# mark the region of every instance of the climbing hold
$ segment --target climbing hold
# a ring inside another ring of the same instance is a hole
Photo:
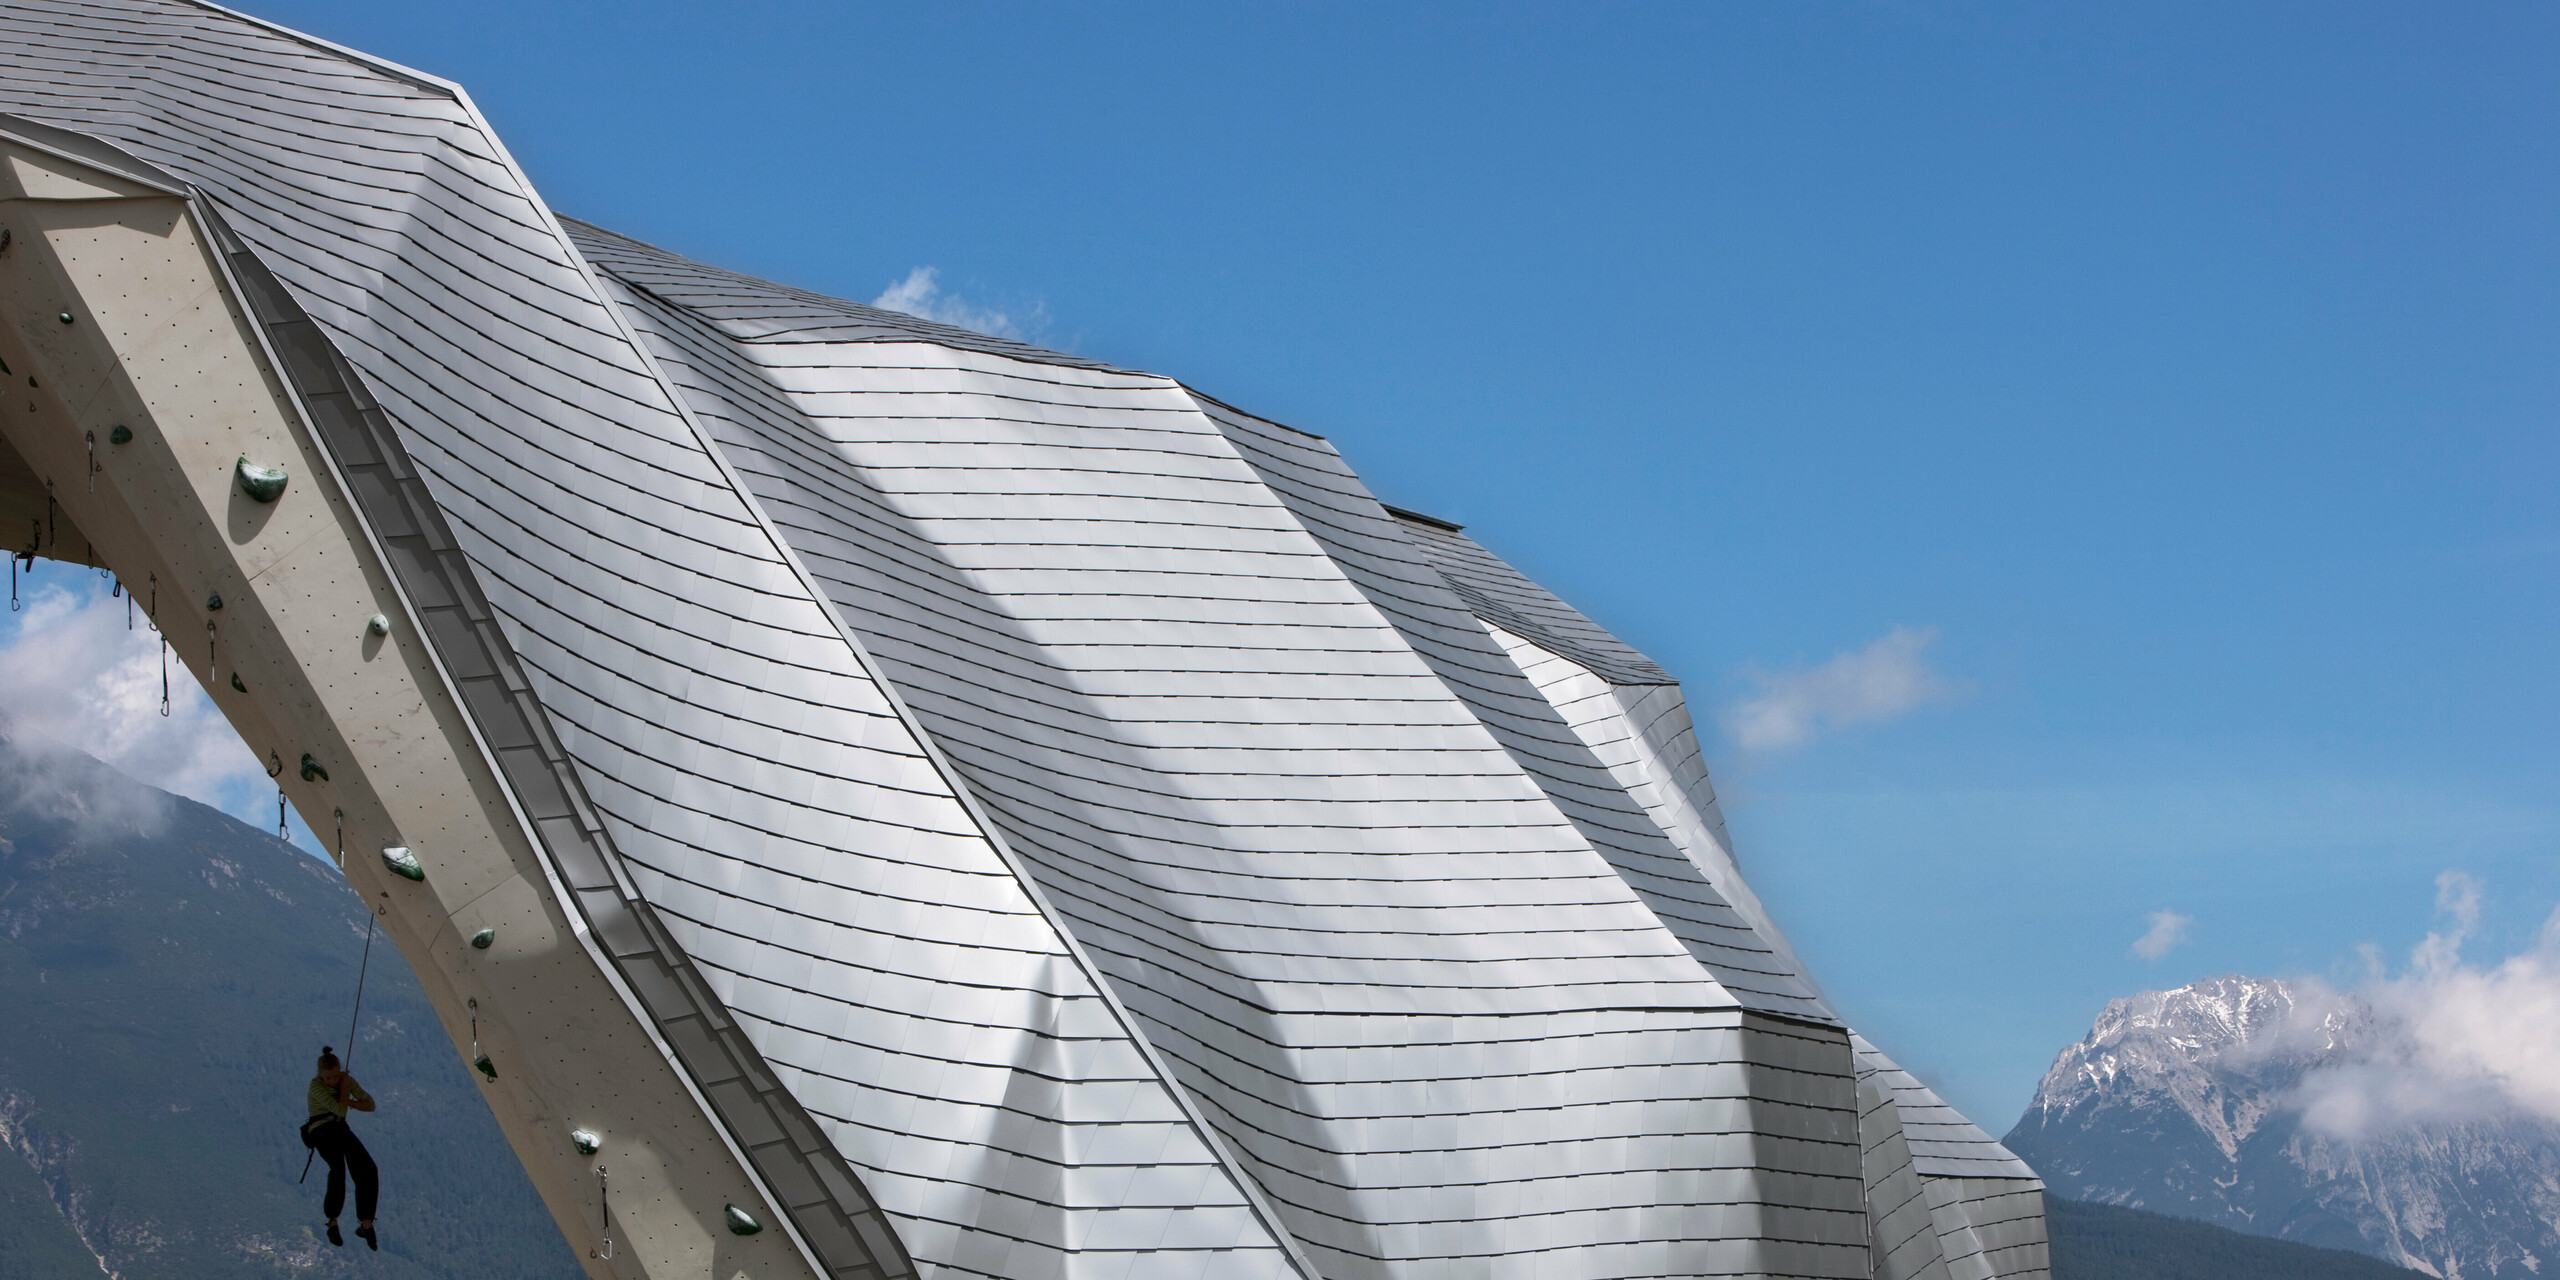
[[[230,683],[234,690],[240,692],[247,692],[247,687],[236,670],[230,677]]]
[[[475,949],[487,950],[492,946],[496,932],[494,928],[485,928],[473,934],[470,940],[470,945]]]
[[[732,1234],[740,1236],[750,1236],[760,1233],[763,1228],[759,1222],[746,1211],[733,1203],[725,1204],[724,1219],[729,1230]]]
[[[219,611],[224,607],[222,598],[216,593],[209,595],[206,607],[209,613]]]
[[[133,433],[130,427],[123,424],[119,424],[112,428],[109,437],[111,444],[120,445],[128,443],[133,439]]]
[[[74,323],[74,316],[72,312],[66,310],[60,313],[58,317],[61,324],[70,325]]]
[[[600,1137],[593,1132],[576,1128],[570,1135],[574,1147],[581,1155],[595,1155],[600,1149]]]
[[[482,1051],[475,1059],[472,1065],[488,1079],[494,1081],[497,1077],[493,1061],[486,1053]]]
[[[288,477],[283,468],[256,466],[243,455],[236,460],[235,475],[239,489],[254,501],[262,504],[273,503],[280,497],[286,486]]]
[[[424,877],[423,868],[416,857],[407,847],[394,846],[384,848],[381,852],[382,859],[388,869],[407,880],[423,882]]]
[[[329,774],[308,752],[302,756],[300,767],[300,775],[303,781],[329,781]]]
[[[0,252],[5,252],[9,247],[12,239],[10,229],[0,226]]]
[[[370,616],[367,622],[367,629],[370,634],[377,636],[387,636],[390,628],[390,622],[385,615],[378,613]]]

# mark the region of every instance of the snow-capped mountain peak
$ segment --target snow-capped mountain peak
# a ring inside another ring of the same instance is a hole
[[[2361,1251],[2453,1280],[2532,1275],[2560,1249],[2560,1127],[2528,1115],[2411,1122],[2348,1139],[2303,1124],[2306,1084],[2388,1060],[2407,1028],[2383,1022],[2365,999],[2318,984],[2232,975],[2110,1001],[2086,1037],[2060,1052],[2025,1115],[2005,1140],[2060,1195],[2199,1218],[2248,1232]]]

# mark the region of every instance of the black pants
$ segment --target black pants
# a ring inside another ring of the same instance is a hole
[[[327,1164],[329,1171],[323,1207],[325,1216],[333,1220],[338,1218],[345,1204],[347,1179],[351,1173],[355,1186],[356,1216],[360,1222],[372,1220],[376,1215],[378,1195],[378,1171],[369,1153],[348,1124],[339,1121],[320,1126],[313,1135],[319,1155]]]

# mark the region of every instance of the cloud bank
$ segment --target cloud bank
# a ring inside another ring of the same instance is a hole
[[[2186,940],[2193,922],[2192,918],[2174,911],[2165,909],[2148,913],[2148,930],[2130,946],[2130,953],[2145,960],[2156,960]]]
[[[263,767],[173,654],[168,661],[169,715],[162,716],[161,640],[138,615],[127,631],[127,600],[112,597],[94,573],[51,564],[38,572],[51,581],[28,593],[27,608],[13,618],[14,630],[0,646],[0,731],[15,737],[46,739],[84,751],[133,777],[224,811],[251,825],[273,830],[275,790]]]
[[[1019,318],[1005,311],[978,306],[940,289],[937,268],[917,265],[905,278],[890,285],[870,305],[974,332],[1019,341],[1027,340],[1028,330],[1039,327],[1041,317],[1037,308],[1027,317]]]
[[[1957,697],[1963,688],[1929,668],[1923,653],[1936,638],[1936,630],[1897,627],[1862,650],[1843,653],[1818,666],[1752,674],[1761,691],[1729,707],[1722,717],[1733,740],[1746,751],[1762,754],[1800,747],[1824,729],[1891,719],[1926,704]]]
[[[2290,1101],[2314,1132],[2350,1141],[2413,1125],[2488,1121],[2530,1117],[2560,1124],[2560,909],[2547,918],[2534,942],[2520,953],[2485,966],[2464,962],[2461,952],[2479,917],[2482,884],[2471,876],[2450,870],[2438,878],[2438,911],[2445,924],[2413,949],[2407,969],[2395,977],[2377,969],[2352,993],[2325,992],[2299,1006],[2294,1023],[2319,1022],[2331,1037],[2369,1016],[2370,1030],[2348,1036],[2331,1059],[2307,1072]]]

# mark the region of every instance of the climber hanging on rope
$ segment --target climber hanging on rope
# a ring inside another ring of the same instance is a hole
[[[343,1245],[338,1219],[345,1202],[347,1179],[354,1178],[358,1226],[354,1233],[373,1249],[380,1249],[374,1224],[379,1182],[374,1160],[347,1122],[349,1110],[373,1112],[377,1103],[345,1070],[331,1047],[325,1046],[317,1061],[317,1072],[307,1091],[309,1117],[303,1128],[304,1139],[327,1163],[329,1172],[324,1201],[328,1239],[332,1245]]]

